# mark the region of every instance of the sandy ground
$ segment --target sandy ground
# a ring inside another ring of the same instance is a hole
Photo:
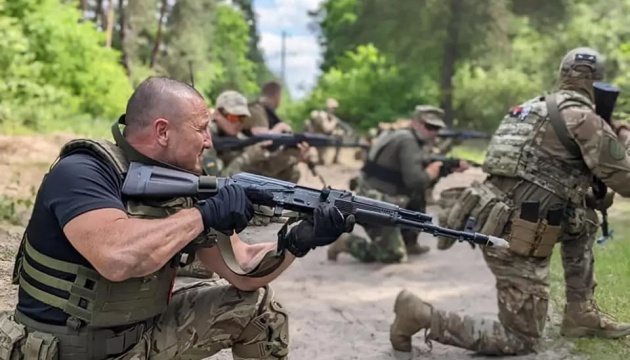
[[[393,303],[398,292],[404,287],[437,306],[449,310],[487,317],[496,317],[497,310],[493,277],[485,266],[480,252],[463,243],[457,244],[447,252],[435,249],[435,238],[423,234],[420,241],[433,247],[428,254],[411,258],[410,263],[397,265],[362,264],[343,253],[335,263],[326,260],[326,249],[316,249],[306,257],[297,261],[271,285],[278,298],[290,312],[291,359],[345,360],[356,359],[370,360],[385,359],[462,359],[474,357],[470,352],[434,343],[432,352],[428,352],[421,332],[414,337],[414,351],[410,354],[393,352],[389,340],[389,327],[393,318]],[[40,137],[0,137],[0,189],[5,189],[0,195],[25,196],[33,192],[32,187],[37,186],[62,143],[71,137],[67,135]],[[16,287],[10,284],[13,259],[23,227],[4,223],[0,228],[0,309],[10,309],[16,301]],[[352,154],[344,153],[345,165],[319,166],[320,173],[332,187],[347,188],[348,181],[358,170],[359,164],[351,160]],[[515,359],[578,359],[569,354],[569,345],[561,341],[546,340],[544,352],[535,356],[511,357]],[[464,185],[484,176],[479,172],[471,170],[463,174],[452,175],[438,183],[434,194],[445,188]],[[245,240],[259,239],[272,241],[279,226],[272,226],[246,229],[242,235]],[[303,171],[302,184],[318,188],[322,186],[321,182],[307,171]],[[548,329],[550,336],[557,333],[558,320],[552,309]],[[231,360],[230,352],[226,350],[210,359]],[[429,207],[429,213],[435,214],[435,208]],[[29,217],[25,211],[24,224]],[[357,232],[362,233],[362,229],[357,226]]]

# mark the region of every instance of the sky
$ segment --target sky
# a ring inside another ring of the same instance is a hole
[[[319,73],[319,62],[321,58],[319,45],[315,36],[308,28],[309,19],[307,11],[316,9],[323,0],[254,0],[254,9],[257,15],[258,27],[260,38],[260,46],[264,53],[266,62],[271,71],[279,77],[281,73],[281,62],[282,32],[285,31],[287,35],[285,42],[286,52],[285,74],[287,83],[293,99],[298,99],[304,96],[315,84],[316,77]]]

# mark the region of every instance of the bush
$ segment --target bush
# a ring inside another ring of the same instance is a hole
[[[3,82],[0,86],[3,95],[0,101],[0,123],[4,129],[15,131],[26,128],[38,131],[44,128],[72,126],[77,117],[102,118],[113,119],[121,113],[132,90],[123,68],[119,63],[120,54],[115,50],[103,46],[105,34],[98,32],[92,22],[80,23],[80,14],[73,3],[61,3],[55,0],[0,0],[0,66],[3,70]]]

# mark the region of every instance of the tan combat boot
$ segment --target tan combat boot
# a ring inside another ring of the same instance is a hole
[[[403,352],[411,352],[412,348],[411,341],[411,337],[422,329],[430,329],[433,310],[433,306],[425,302],[407,290],[402,290],[398,295],[395,302],[394,309],[396,317],[390,328],[390,341],[394,349]]]
[[[564,317],[561,327],[561,335],[569,337],[597,337],[610,339],[614,339],[630,335],[630,323],[620,323],[610,315],[605,313],[597,307],[593,300],[585,302],[569,303],[565,306]]]
[[[336,261],[339,254],[344,252],[348,252],[347,246],[346,244],[349,238],[350,234],[344,232],[335,242],[328,247],[327,252],[327,256],[328,260],[332,261]]]

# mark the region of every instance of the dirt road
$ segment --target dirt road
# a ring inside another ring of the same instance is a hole
[[[432,246],[432,250],[423,256],[413,257],[408,264],[394,265],[362,264],[342,253],[337,262],[327,262],[325,249],[316,249],[306,257],[297,261],[272,285],[279,299],[290,312],[291,359],[310,360],[441,359],[446,360],[470,358],[468,352],[434,343],[430,354],[421,333],[414,337],[414,350],[412,354],[394,353],[388,339],[389,326],[393,318],[393,304],[397,293],[404,288],[445,309],[490,317],[496,317],[496,303],[493,277],[484,264],[480,252],[463,243],[457,244],[447,252],[435,249],[435,240],[430,236],[422,235],[421,242]],[[0,185],[10,185],[19,168],[22,181],[19,186],[10,188],[11,194],[23,194],[29,192],[24,189],[38,184],[50,161],[54,159],[56,148],[66,137],[52,139],[26,138],[21,140],[0,138]],[[0,230],[0,307],[7,310],[16,302],[15,287],[10,284],[12,261],[23,227],[3,225]],[[333,187],[347,188],[348,180],[357,170],[357,164],[320,167],[321,174]],[[566,345],[549,342],[547,351],[537,356],[515,357],[511,359],[578,359],[569,355]],[[443,188],[467,184],[475,179],[484,178],[482,173],[471,170],[465,174],[449,176],[436,186],[436,194]],[[272,240],[278,227],[274,224],[268,227],[246,229],[242,236],[245,240],[258,239]],[[321,188],[321,181],[305,171],[301,183]],[[230,351],[224,351],[210,359],[231,360]],[[557,333],[557,322],[552,315],[549,333]],[[46,144],[35,147],[28,146],[34,141]],[[30,155],[32,151],[37,151],[38,156]],[[363,232],[357,225],[357,232]]]

